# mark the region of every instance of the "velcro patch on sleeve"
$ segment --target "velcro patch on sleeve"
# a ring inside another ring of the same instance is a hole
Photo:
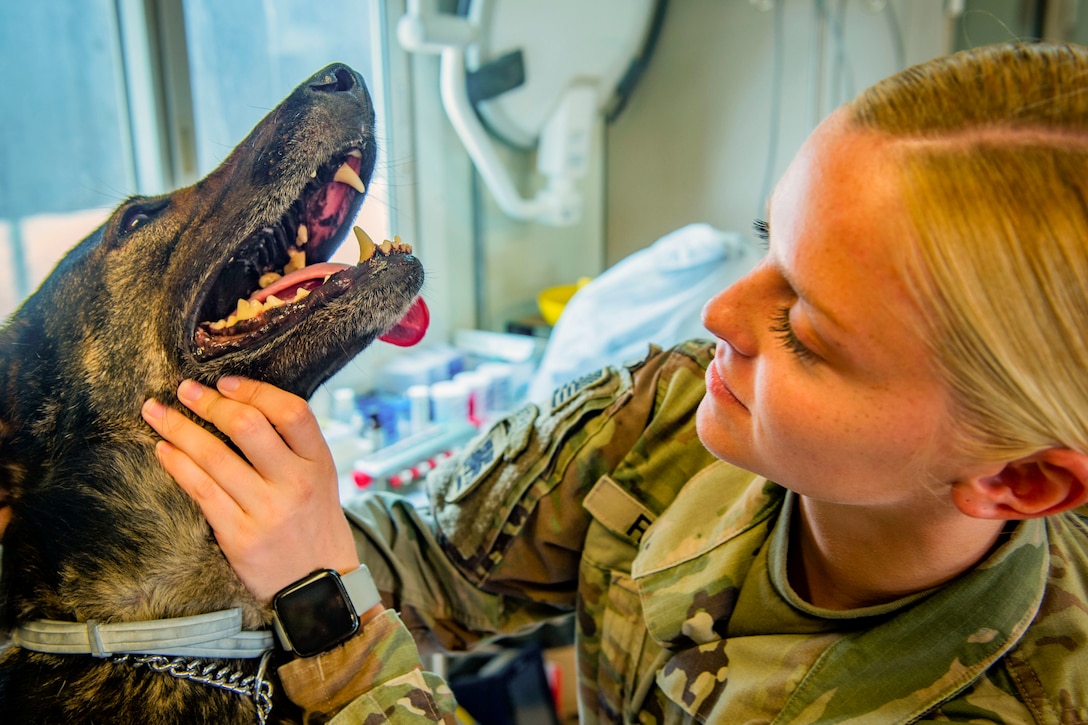
[[[609,476],[602,476],[584,500],[584,507],[597,521],[614,534],[637,545],[648,528],[657,517]]]
[[[540,499],[557,485],[566,469],[583,447],[608,425],[608,417],[597,415],[632,388],[632,377],[626,369],[609,369],[569,383],[557,396],[558,410],[528,403],[467,445],[462,453],[443,462],[428,475],[427,485],[436,522],[442,538],[453,553],[482,575],[501,558],[502,542],[516,536]]]
[[[460,468],[445,494],[446,500],[452,502],[459,500],[492,470],[502,458],[502,452],[506,438],[505,425],[496,425],[490,429],[486,435],[477,439],[473,447],[462,460]]]
[[[597,386],[609,379],[610,375],[609,369],[603,367],[602,369],[589,373],[558,387],[553,393],[551,400],[551,410],[553,414],[561,409],[584,392]]]
[[[443,494],[446,502],[455,502],[461,499],[492,472],[500,462],[513,460],[527,447],[534,422],[539,410],[534,404],[526,404],[482,434],[468,443],[456,475],[452,479]]]

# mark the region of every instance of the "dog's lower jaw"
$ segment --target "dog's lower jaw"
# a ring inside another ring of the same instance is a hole
[[[199,331],[194,335],[194,350],[186,358],[182,371],[183,377],[191,377],[209,385],[225,375],[236,375],[263,380],[308,400],[318,387],[389,329],[416,305],[416,295],[423,282],[422,268],[413,256],[382,263],[374,275],[384,279],[372,280],[368,289],[356,289],[357,282],[347,275],[335,275],[307,299],[310,306],[305,315],[282,330],[238,338],[219,348],[215,356],[208,356],[200,346],[201,337]]]

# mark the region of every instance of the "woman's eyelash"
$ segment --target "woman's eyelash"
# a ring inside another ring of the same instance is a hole
[[[790,322],[790,306],[784,306],[777,311],[774,317],[771,330],[777,336],[784,347],[804,362],[812,362],[817,360],[818,356],[802,343],[796,335]],[[753,229],[756,235],[763,243],[765,249],[769,248],[769,223],[763,219],[756,219],[753,223]]]
[[[774,317],[771,332],[775,333],[784,347],[804,362],[813,362],[819,358],[797,338],[789,319],[790,307],[786,306],[779,309]]]
[[[767,221],[762,219],[756,219],[753,223],[753,229],[757,237],[762,241],[764,248],[767,248],[769,244],[769,225]]]

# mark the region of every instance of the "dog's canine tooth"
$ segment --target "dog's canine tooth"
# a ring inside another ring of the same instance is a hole
[[[353,231],[359,243],[360,253],[359,264],[371,258],[374,254],[376,249],[376,245],[366,232],[358,226],[354,226]]]
[[[264,289],[282,277],[281,274],[274,272],[269,272],[264,274],[259,278],[258,282],[259,288]]]
[[[345,162],[338,169],[332,180],[340,182],[352,187],[361,194],[366,193],[366,188],[358,174],[349,164]]]
[[[296,251],[290,251],[289,256],[290,260],[284,268],[284,273],[287,274],[301,269],[306,266],[306,255],[304,250],[298,250]],[[305,227],[300,227],[301,229]]]
[[[306,246],[308,242],[308,228],[304,225],[300,223],[296,235],[296,247],[302,248]]]

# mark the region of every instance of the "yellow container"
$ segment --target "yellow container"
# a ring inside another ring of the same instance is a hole
[[[588,277],[580,277],[576,284],[561,285],[544,289],[537,297],[538,308],[545,321],[550,325],[554,326],[559,319],[567,303],[577,291],[590,282],[592,278]]]

